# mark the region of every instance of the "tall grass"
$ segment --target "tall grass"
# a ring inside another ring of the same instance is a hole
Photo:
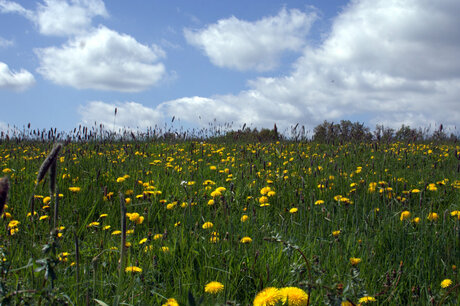
[[[381,304],[458,304],[459,280],[457,271],[460,255],[460,185],[458,174],[459,147],[455,144],[358,144],[326,145],[314,143],[286,142],[260,143],[223,142],[213,143],[188,141],[179,143],[134,141],[128,142],[114,141],[82,143],[68,142],[56,153],[49,143],[20,141],[13,145],[6,141],[0,144],[1,170],[9,177],[10,189],[1,231],[0,298],[4,303],[89,304],[99,303],[162,304],[173,297],[181,304],[251,304],[258,292],[267,287],[299,287],[309,293],[311,305],[338,304],[347,301],[357,304],[360,298],[371,295]],[[204,292],[204,286],[213,280],[224,284],[224,290],[215,295]],[[43,163],[51,157],[55,163],[55,174],[46,179]],[[52,201],[55,190],[60,214],[53,219]],[[261,199],[269,186],[274,193],[266,194],[269,206]],[[32,193],[35,205],[32,213],[27,204]],[[443,289],[440,283],[449,278],[453,284]],[[410,218],[401,220],[402,211],[410,211]],[[349,258],[359,258],[362,262],[353,265]],[[242,237],[251,237],[252,243],[242,243]],[[15,227],[8,226],[13,219],[21,222]],[[203,228],[204,222],[212,222],[212,228]],[[224,187],[220,193],[213,193],[218,187]],[[127,271],[126,267],[141,268]]]

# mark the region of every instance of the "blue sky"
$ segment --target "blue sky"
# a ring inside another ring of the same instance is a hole
[[[275,123],[284,130],[298,123],[310,129],[326,120],[338,122],[343,119],[363,122],[372,128],[378,124],[396,128],[403,124],[415,127],[434,127],[441,123],[453,131],[460,118],[460,19],[460,3],[455,0],[415,0],[391,1],[385,0],[247,1],[148,1],[56,0],[20,1],[0,0],[0,129],[6,129],[8,125],[21,128],[31,122],[32,128],[56,128],[67,131],[79,125],[103,124],[109,128],[144,128],[169,122],[175,116],[175,124],[187,127],[203,127],[215,119],[221,123],[233,122],[235,129],[245,124],[255,127],[272,127]],[[114,124],[114,108],[119,112]]]

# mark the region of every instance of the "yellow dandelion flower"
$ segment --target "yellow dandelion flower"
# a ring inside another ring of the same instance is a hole
[[[140,240],[139,243],[141,245],[145,243],[145,241],[146,243],[148,239],[146,238],[144,238]]]
[[[76,193],[81,191],[81,188],[79,187],[69,187],[69,189],[68,187],[69,191]]]
[[[45,220],[49,218],[49,216],[48,215],[44,215],[40,217],[39,220]]]
[[[121,230],[116,230],[112,232],[111,235],[120,235],[122,233]]]
[[[213,223],[211,222],[205,222],[202,226],[203,229],[208,229],[213,227]]]
[[[221,283],[216,281],[213,281],[205,285],[205,289],[203,290],[207,293],[214,294],[220,293],[219,292],[223,291],[224,287],[225,286]]]
[[[162,306],[179,306],[178,302],[175,300],[177,299],[171,298],[167,300],[166,303],[162,304]]]
[[[340,235],[341,231],[339,230],[335,230],[337,231],[333,231],[332,234],[334,237],[338,237]]]
[[[169,247],[165,246],[164,246],[162,247],[161,248],[162,252],[167,253],[170,251]]]
[[[435,212],[430,212],[427,218],[430,221],[437,221],[439,219],[439,215]]]
[[[240,220],[241,222],[245,222],[249,219],[248,215],[242,215],[242,216]]]
[[[298,306],[307,305],[308,299],[308,294],[303,290],[299,288],[293,287],[284,287],[286,288],[281,288],[279,291],[282,296],[281,300],[284,306],[286,304],[289,305]]]
[[[281,300],[283,296],[282,295],[278,289],[273,287],[268,287],[259,292],[256,296],[253,302],[253,306],[274,306]]]
[[[400,220],[402,221],[406,219],[410,218],[411,214],[409,211],[403,211],[400,216]]]
[[[292,214],[297,213],[298,212],[298,208],[294,208],[296,207],[292,208],[288,211]]]
[[[214,199],[210,199],[207,204],[210,206],[214,205],[215,203]]]
[[[89,223],[87,227],[96,227],[100,225],[100,223],[98,222],[92,222],[90,223]]]
[[[129,266],[125,268],[125,272],[140,273],[142,272],[142,269],[140,267],[134,266]]]
[[[359,303],[364,304],[362,303],[366,304],[364,303],[376,302],[376,299],[374,297],[370,296],[365,296],[359,299]]]
[[[352,265],[354,266],[359,264],[362,260],[361,258],[357,258],[353,257],[349,259],[351,264]]]
[[[444,279],[441,283],[441,287],[444,288],[446,288],[452,285],[453,281],[452,283],[452,280],[448,279]]]
[[[162,238],[163,236],[163,234],[155,234],[153,238],[153,240],[157,240]]]
[[[316,205],[320,205],[325,203],[324,200],[317,200],[317,202],[316,200],[314,204]]]
[[[51,197],[47,196],[48,197],[44,197],[43,200],[43,204],[45,204],[45,205],[49,203],[51,201]]]
[[[246,236],[246,237],[241,238],[240,243],[245,244],[251,243],[252,241],[252,239],[251,238]]]

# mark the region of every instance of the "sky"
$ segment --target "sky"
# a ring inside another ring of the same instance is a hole
[[[188,129],[207,127],[210,123],[229,124],[236,130],[244,125],[255,128],[271,128],[276,124],[281,131],[299,124],[311,130],[323,122],[358,121],[373,129],[378,123],[397,130],[402,124],[434,130],[441,124],[449,131],[459,134],[456,126],[460,118],[460,0],[287,0],[283,1],[203,0],[151,1],[60,0],[20,1],[0,0],[0,130],[22,128],[30,123],[32,129],[56,128],[61,131],[69,131],[80,125],[91,126],[102,124],[108,129],[124,129],[145,130],[149,127],[171,125]]]

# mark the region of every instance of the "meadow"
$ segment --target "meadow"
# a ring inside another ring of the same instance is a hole
[[[0,300],[2,304],[139,305],[343,305],[373,304],[384,305],[458,305],[460,288],[458,269],[460,262],[460,148],[457,143],[359,143],[323,144],[311,142],[278,141],[268,142],[131,141],[69,142],[57,147],[50,142],[8,140],[0,143],[0,170],[6,178],[0,184],[0,191],[8,190],[0,232]]]

